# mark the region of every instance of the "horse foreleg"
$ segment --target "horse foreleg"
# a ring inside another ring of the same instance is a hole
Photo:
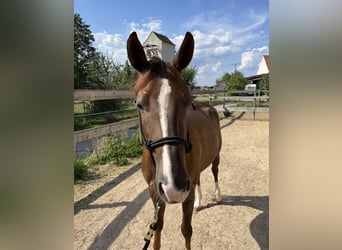
[[[196,184],[195,191],[195,200],[194,205],[195,211],[196,211],[200,210],[201,206],[202,193],[201,190],[200,181],[200,177],[198,177],[197,186]]]
[[[157,228],[155,232],[154,238],[154,242],[153,247],[155,250],[160,249],[161,245],[161,232],[163,228],[164,221],[165,203],[162,203],[160,206],[158,213]]]
[[[222,202],[222,197],[218,181],[218,164],[219,166],[220,159],[219,155],[218,155],[212,164],[212,172],[214,177],[215,183],[215,194],[216,200],[218,203]]]
[[[155,180],[155,167],[151,157],[151,155],[149,151],[145,149],[143,152],[142,163],[142,172],[145,179],[148,185],[148,188],[150,193],[150,197],[154,205],[155,210],[156,212],[157,207],[157,203],[158,197],[156,185]],[[160,249],[161,245],[161,232],[163,228],[164,221],[162,220],[164,219],[165,205],[163,202],[160,206],[157,216],[157,227],[155,233],[154,231],[153,248],[156,249]]]
[[[194,204],[194,188],[191,188],[191,190],[187,198],[182,204],[183,214],[183,218],[181,228],[182,233],[185,239],[185,245],[187,250],[190,250],[191,248],[192,227],[192,225],[191,225],[193,210]]]

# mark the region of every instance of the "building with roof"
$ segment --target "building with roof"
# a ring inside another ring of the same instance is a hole
[[[259,67],[256,75],[246,77],[244,78],[248,81],[248,85],[247,83],[246,88],[249,88],[247,87],[255,84],[256,89],[259,89],[259,85],[264,75],[269,74],[270,70],[270,64],[269,55],[263,55],[263,56],[259,64]]]
[[[171,61],[173,58],[175,54],[175,45],[169,38],[164,35],[152,31],[149,35],[146,40],[143,44],[144,50],[147,57],[147,59],[149,59],[154,56],[160,57],[162,60],[167,61]]]
[[[268,74],[270,71],[270,64],[269,55],[264,55],[262,58],[260,64],[259,62],[259,67],[257,73],[257,75],[266,74]]]

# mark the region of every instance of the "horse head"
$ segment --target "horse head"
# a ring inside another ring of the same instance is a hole
[[[155,170],[155,182],[158,192],[159,197],[166,202],[171,203],[176,203],[183,202],[189,194],[190,186],[190,178],[187,169],[185,158],[186,152],[191,151],[191,145],[189,141],[189,132],[187,126],[187,116],[191,106],[192,98],[191,93],[187,85],[181,76],[181,72],[190,62],[193,56],[194,44],[193,36],[188,32],[185,37],[179,50],[171,62],[165,62],[159,58],[153,57],[149,60],[147,60],[144,50],[138,39],[137,35],[134,31],[129,37],[127,43],[127,47],[128,59],[136,71],[134,79],[134,84],[133,88],[136,95],[136,106],[139,112],[142,137],[146,148],[150,153]]]

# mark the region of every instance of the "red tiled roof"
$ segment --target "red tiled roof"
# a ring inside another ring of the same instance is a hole
[[[269,55],[265,55],[263,56],[265,61],[269,71],[270,69],[270,62]]]

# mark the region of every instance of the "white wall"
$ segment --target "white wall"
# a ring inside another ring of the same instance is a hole
[[[175,54],[175,47],[172,45],[167,43],[163,43],[162,48],[162,59],[165,61],[172,61],[173,58]]]
[[[151,45],[156,45],[159,51],[159,54],[164,61],[170,61],[173,59],[175,52],[175,47],[172,45],[168,43],[164,43],[153,33],[152,32],[144,43],[144,46],[148,44]],[[147,54],[147,52],[148,48],[146,46],[146,48],[144,47],[145,54]]]
[[[258,70],[257,75],[264,74],[265,74],[269,73],[269,69],[268,68],[264,57],[262,57],[262,59],[259,65],[259,66]]]

